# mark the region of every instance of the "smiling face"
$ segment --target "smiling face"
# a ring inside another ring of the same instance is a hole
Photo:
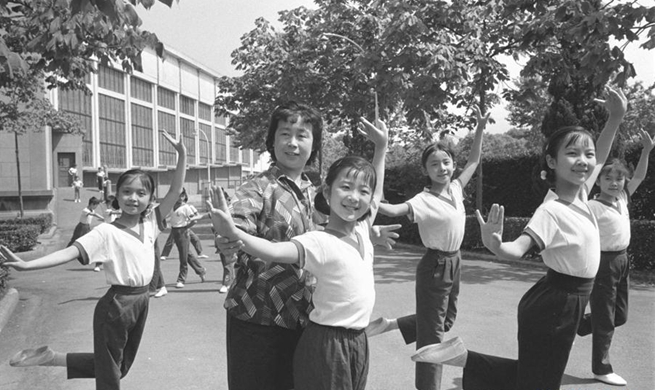
[[[362,172],[354,169],[343,168],[337,175],[337,176],[330,186],[324,190],[324,195],[329,201],[331,216],[336,216],[346,222],[356,222],[368,212],[372,201],[373,193],[373,189],[370,182]]]
[[[429,155],[425,163],[425,169],[432,183],[439,185],[447,185],[450,181],[453,175],[455,168],[455,163],[452,158],[452,156],[445,151],[437,149]]]
[[[144,184],[142,180],[135,176],[133,178],[126,180],[122,184],[117,190],[116,198],[119,206],[123,213],[131,215],[138,215],[145,211],[152,199],[152,194],[148,188]]]
[[[294,123],[287,120],[280,120],[275,134],[273,147],[277,166],[287,175],[291,177],[295,177],[301,174],[312,152],[313,140],[312,125],[306,122],[299,116]]]
[[[626,178],[623,172],[620,172],[614,169],[608,169],[602,171],[601,175],[597,178],[597,183],[600,188],[601,194],[613,198],[618,198],[623,191],[626,183]]]
[[[556,181],[557,185],[570,185],[579,186],[583,185],[592,173],[596,165],[596,156],[594,143],[588,136],[579,136],[569,142],[564,142],[557,152],[556,159],[551,156],[546,156],[548,166],[555,171]]]

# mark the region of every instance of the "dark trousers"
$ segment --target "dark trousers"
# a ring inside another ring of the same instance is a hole
[[[236,262],[236,258],[234,254],[229,260],[223,253],[219,253],[219,254],[223,268],[223,273],[222,284],[225,286],[230,286],[235,277],[234,274],[234,263]]]
[[[295,352],[293,369],[295,390],[364,390],[366,385],[369,363],[369,352],[367,336],[363,330],[354,330],[338,327],[333,327],[310,323],[304,331],[299,341]]]
[[[460,280],[460,255],[459,251],[448,253],[431,249],[429,249],[418,264],[416,272],[416,349],[431,344],[439,343],[443,340],[446,324],[450,327],[455,320],[457,311],[456,305],[459,292]],[[436,390],[440,388],[442,366],[428,363],[416,363],[415,387],[420,390]]]
[[[69,247],[79,238],[83,236],[91,231],[90,225],[85,223],[78,223],[75,228],[72,236],[68,244],[67,243],[67,247]]]
[[[145,326],[148,313],[148,299],[147,286],[141,287],[112,286],[104,296],[99,300],[94,312],[93,325],[94,353],[68,353],[66,358],[68,378],[95,378],[96,390],[115,390],[120,389],[120,379],[126,375],[135,359]]]
[[[154,247],[155,263],[153,277],[149,285],[149,291],[154,292],[165,286],[165,283],[162,271],[161,272],[160,253],[157,239],[155,239]]]
[[[578,329],[578,334],[582,336],[592,333],[592,370],[594,374],[603,375],[614,372],[610,362],[609,351],[615,328],[626,323],[628,315],[629,269],[629,261],[626,250],[616,252],[602,252],[599,270],[594,281],[594,286],[589,300],[591,313],[585,315]]]
[[[276,326],[268,326],[251,323],[237,319],[227,313],[226,328],[226,346],[227,352],[228,386],[230,390],[285,390],[294,389],[293,374],[293,355],[299,340],[303,332],[302,328],[294,329],[289,329]]]
[[[190,243],[194,248],[198,255],[202,254],[203,250],[201,242],[197,235],[190,229],[188,229],[190,239]],[[169,234],[161,253],[161,256],[165,257],[169,256],[171,251],[174,244],[174,239],[172,234]]]
[[[189,250],[189,243],[190,239],[189,234],[189,230],[186,226],[181,228],[172,228],[171,233],[179,254],[180,262],[179,272],[177,281],[184,283],[186,280],[189,265],[192,267],[197,275],[202,275],[205,273],[205,269],[200,264],[197,258]]]
[[[518,309],[518,332],[519,354],[518,360],[502,358],[469,351],[463,374],[463,388],[467,390],[559,390],[574,338],[587,303],[593,284],[593,279],[586,279],[565,275],[550,270],[521,299]]]

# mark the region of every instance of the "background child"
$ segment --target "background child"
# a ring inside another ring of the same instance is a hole
[[[99,166],[96,174],[98,191],[100,192],[100,197],[104,199],[103,187],[106,173],[104,168],[103,166]]]
[[[73,177],[72,186],[74,189],[74,202],[79,203],[81,202],[80,195],[81,188],[83,187],[83,182],[77,175]]]
[[[192,267],[201,280],[201,282],[205,282],[206,269],[201,266],[197,258],[190,252],[189,247],[190,242],[189,231],[190,227],[198,220],[204,217],[193,207],[187,204],[188,196],[185,190],[183,189],[176,203],[170,217],[171,234],[178,250],[180,260],[180,264],[176,287],[183,288],[185,283],[188,271],[188,264]]]
[[[104,217],[96,213],[95,210],[98,206],[100,204],[100,200],[95,197],[91,197],[88,202],[88,205],[81,212],[79,221],[74,230],[73,235],[71,239],[67,245],[69,247],[79,238],[83,236],[91,231],[91,223],[94,217],[99,220],[104,221]]]
[[[544,148],[542,178],[555,185],[536,211],[521,235],[513,242],[502,242],[504,208],[495,204],[491,207],[486,224],[478,209],[476,214],[481,227],[482,239],[485,246],[500,258],[519,259],[534,246],[538,246],[544,262],[549,268],[546,275],[535,284],[521,299],[518,309],[518,360],[507,359],[466,350],[458,337],[445,343],[425,347],[412,356],[413,360],[464,366],[463,389],[544,390],[559,389],[576,332],[588,301],[600,260],[600,240],[597,222],[587,203],[588,192],[592,187],[608,154],[614,137],[627,108],[627,101],[622,92],[608,88],[609,95],[607,101],[602,101],[609,112],[609,118],[595,146],[591,134],[581,127],[573,126],[560,129],[550,136]]]
[[[6,260],[4,264],[18,270],[34,270],[53,267],[78,259],[85,265],[96,261],[103,263],[107,281],[111,286],[105,295],[99,300],[94,313],[93,325],[94,347],[93,353],[58,353],[47,347],[23,350],[15,355],[10,361],[11,366],[67,366],[68,378],[95,378],[96,389],[120,389],[120,379],[127,374],[135,358],[145,325],[148,311],[148,286],[154,270],[154,243],[162,227],[163,218],[172,208],[182,188],[186,170],[186,151],[182,141],[177,141],[164,131],[164,136],[178,152],[177,166],[168,192],[158,207],[153,207],[155,184],[153,178],[145,172],[137,169],[130,170],[122,174],[117,183],[116,207],[123,212],[113,224],[102,224],[69,247],[29,262],[23,261],[4,246],[0,247],[1,256]]]
[[[627,321],[628,307],[629,275],[630,266],[626,251],[630,241],[630,220],[628,208],[629,200],[646,176],[650,153],[655,145],[649,134],[641,129],[642,152],[633,177],[629,178],[630,173],[625,163],[617,159],[612,159],[602,169],[596,183],[600,189],[600,194],[588,203],[597,220],[600,233],[601,251],[600,266],[594,281],[594,285],[589,301],[591,313],[584,316],[577,331],[578,335],[583,336],[593,333],[592,354],[592,369],[595,379],[613,385],[625,386],[627,381],[615,373],[610,362],[609,351],[615,327],[621,326]]]
[[[378,122],[379,129],[362,119],[367,133],[376,145],[373,165],[360,157],[347,157],[337,160],[330,168],[326,177],[326,188],[323,192],[331,207],[329,221],[324,231],[315,231],[296,236],[287,242],[273,242],[250,235],[236,228],[228,210],[222,192],[218,189],[213,190],[212,199],[219,210],[211,210],[214,227],[221,236],[243,241],[245,252],[262,259],[276,263],[297,263],[317,277],[316,289],[313,295],[314,310],[309,315],[311,321],[302,334],[294,355],[294,385],[296,390],[345,389],[364,389],[368,370],[368,344],[364,330],[368,323],[375,299],[373,267],[373,246],[369,237],[369,232],[377,210],[375,199],[381,198],[384,175],[384,160],[387,144],[387,130],[383,123]]]
[[[479,109],[475,107],[477,126],[470,154],[467,162],[457,179],[451,180],[456,168],[455,155],[451,145],[441,142],[427,146],[422,155],[422,164],[429,177],[431,185],[403,204],[380,204],[380,213],[389,216],[407,216],[413,222],[417,222],[422,243],[428,249],[416,268],[416,345],[417,349],[427,345],[441,342],[445,331],[451,329],[456,317],[460,278],[460,247],[463,240],[466,216],[463,202],[464,198],[463,190],[475,172],[481,157],[482,136],[489,114],[482,116]],[[416,363],[416,388],[422,390],[440,389],[441,367],[432,364]],[[379,318],[376,323],[384,320]]]

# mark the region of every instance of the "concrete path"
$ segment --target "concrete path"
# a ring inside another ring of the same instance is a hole
[[[211,242],[202,240],[210,259],[201,260],[208,270],[208,282],[202,283],[192,273],[184,290],[174,288],[178,264],[175,250],[162,265],[170,294],[160,299],[152,299],[147,327],[136,361],[122,385],[126,390],[193,389],[227,389],[224,346],[225,312],[222,307],[225,295],[218,293],[223,270],[217,256],[211,254]],[[8,365],[9,358],[20,349],[45,345],[61,351],[92,351],[92,315],[97,300],[107,289],[103,273],[72,262],[53,269],[23,273],[13,272],[9,284],[20,292],[18,307],[0,334],[0,390],[79,390],[93,388],[92,380],[66,380],[65,370],[58,367],[13,368]],[[462,283],[457,323],[447,337],[461,336],[468,347],[478,351],[516,358],[516,307],[521,297],[545,271],[539,267],[479,260],[466,256],[462,266]],[[627,324],[616,331],[612,351],[612,359],[616,372],[628,380],[628,389],[643,390],[655,389],[655,287],[632,286],[630,300],[630,317]],[[399,246],[393,251],[377,250],[375,267],[377,299],[373,317],[381,316],[394,317],[414,312],[414,270],[423,250],[412,246]],[[367,390],[413,390],[414,367],[409,358],[415,348],[404,344],[398,331],[370,338],[371,365]],[[592,381],[590,371],[591,337],[576,339],[561,389],[574,390],[601,390],[618,389]],[[461,389],[461,369],[445,366],[442,389]],[[59,243],[65,243],[74,224],[59,222],[64,227]],[[70,203],[69,217],[75,221],[83,204]]]

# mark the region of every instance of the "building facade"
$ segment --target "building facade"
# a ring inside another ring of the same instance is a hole
[[[138,167],[151,173],[157,182],[157,196],[166,194],[176,162],[176,152],[160,133],[164,129],[172,135],[181,137],[187,149],[187,172],[185,186],[190,195],[201,194],[209,183],[227,188],[229,192],[241,184],[245,177],[265,169],[267,164],[256,151],[236,148],[226,133],[228,124],[225,118],[214,115],[213,102],[218,92],[216,84],[219,74],[171,49],[166,49],[163,57],[157,57],[153,51],[144,51],[142,58],[143,71],[127,74],[118,66],[98,65],[97,72],[88,76],[87,85],[92,93],[88,95],[81,91],[50,90],[48,96],[55,108],[75,115],[85,130],[85,135],[74,135],[46,129],[42,132],[18,136],[21,168],[21,184],[26,212],[49,209],[58,188],[71,186],[70,167],[76,165],[86,187],[95,187],[97,168],[105,167],[114,186],[118,175],[128,169]],[[0,134],[0,213],[13,213],[17,208],[17,172],[13,134]]]

